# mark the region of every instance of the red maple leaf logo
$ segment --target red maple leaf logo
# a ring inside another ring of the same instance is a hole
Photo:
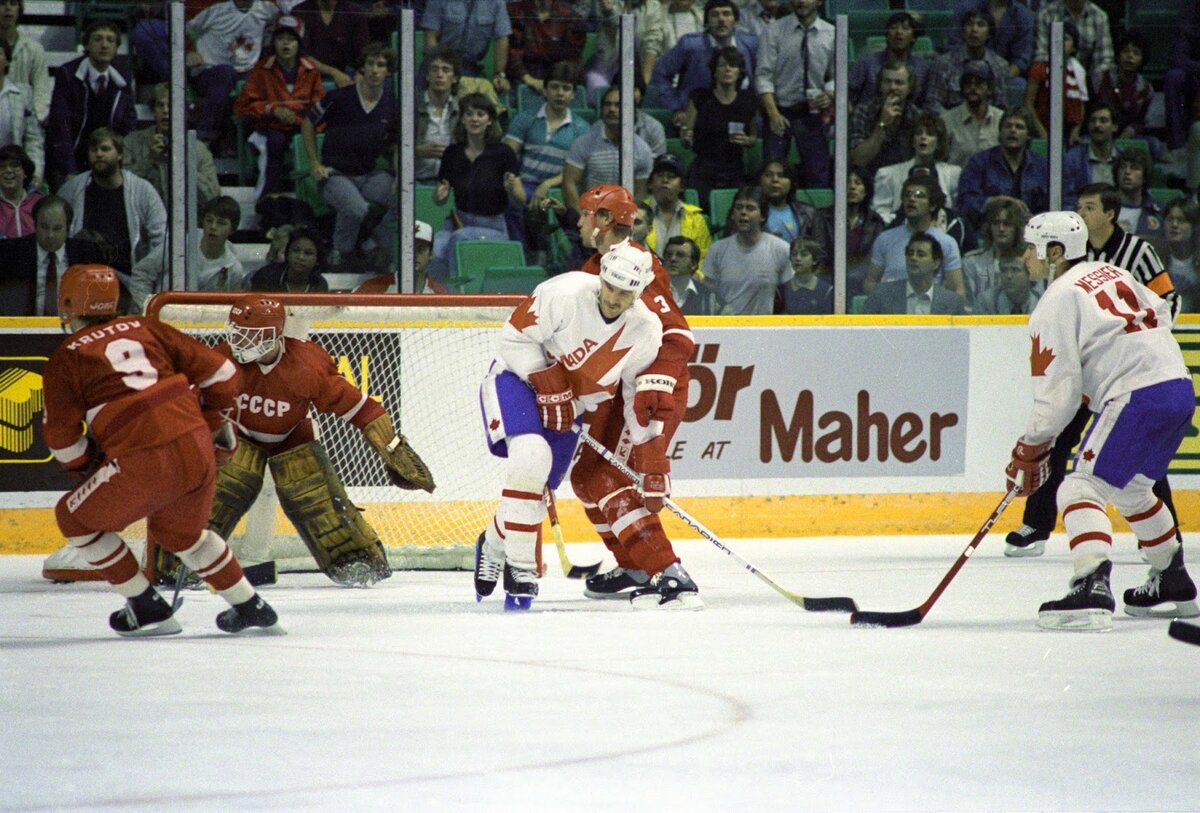
[[[1030,359],[1030,363],[1032,376],[1044,376],[1048,368],[1056,357],[1052,349],[1048,347],[1044,349],[1041,347],[1040,336],[1035,335],[1033,338]]]
[[[489,429],[494,431],[499,428],[501,422],[497,419],[493,418],[489,423]]]
[[[1082,456],[1085,461],[1089,462],[1093,461],[1095,457],[1095,453],[1090,449],[1083,451]]]
[[[567,372],[577,396],[606,392],[616,393],[617,380],[605,386],[599,383],[604,376],[618,365],[631,348],[615,350],[615,345],[623,333],[623,325],[602,345],[594,350],[579,367]]]
[[[522,331],[527,328],[537,324],[537,316],[536,312],[532,310],[533,298],[529,297],[517,307],[509,317],[509,323],[519,331]]]

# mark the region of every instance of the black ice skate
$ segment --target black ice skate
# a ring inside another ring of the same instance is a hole
[[[1166,569],[1161,571],[1151,568],[1147,582],[1136,588],[1125,590],[1123,597],[1126,613],[1132,616],[1170,618],[1187,618],[1200,616],[1200,607],[1196,604],[1197,592],[1196,586],[1184,567],[1182,546],[1180,546]]]
[[[595,599],[607,599],[624,598],[628,595],[627,591],[646,585],[650,580],[646,573],[640,570],[627,570],[618,566],[608,572],[591,577],[586,580],[584,596]]]
[[[506,563],[503,568],[504,574],[504,588],[506,593],[505,606],[506,611],[530,609],[533,598],[538,595],[537,575],[536,570],[528,570],[516,567]]]
[[[1062,599],[1043,603],[1039,611],[1038,626],[1047,629],[1082,631],[1106,631],[1112,629],[1112,614],[1115,609],[1115,601],[1109,585],[1112,563],[1106,560],[1090,574],[1074,581],[1068,594]]]
[[[1007,534],[1004,555],[1008,557],[1034,557],[1041,556],[1044,552],[1046,540],[1050,537],[1050,532],[1037,529],[1029,525],[1023,524],[1020,528]]]
[[[222,631],[235,634],[256,628],[260,628],[265,632],[273,634],[284,634],[284,630],[278,624],[277,613],[256,593],[251,599],[233,606],[217,615],[216,624]]]
[[[481,602],[483,598],[492,594],[501,576],[504,566],[504,558],[496,558],[489,550],[485,540],[485,533],[481,533],[477,539],[475,546],[474,575],[474,581],[477,600]]]
[[[124,608],[110,615],[110,626],[117,634],[127,637],[143,637],[167,635],[180,633],[183,629],[173,615],[172,606],[152,587],[148,587],[144,592],[133,598],[127,600]]]
[[[631,604],[636,609],[663,609],[672,610],[681,609],[690,610],[703,608],[703,603],[698,594],[698,587],[683,568],[676,562],[651,579],[648,585],[634,590],[630,595]]]

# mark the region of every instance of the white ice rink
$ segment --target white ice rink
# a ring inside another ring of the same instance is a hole
[[[265,591],[289,635],[237,639],[217,632],[212,619],[225,603],[207,592],[188,592],[180,614],[182,636],[124,641],[107,630],[107,617],[122,601],[99,585],[52,586],[39,578],[41,557],[0,557],[0,810],[134,810],[761,811],[844,810],[1099,810],[1168,811],[1200,810],[1200,649],[1167,638],[1167,622],[1116,616],[1112,633],[1049,633],[1034,626],[1038,603],[1064,595],[1070,568],[1061,535],[1041,559],[1005,560],[1000,536],[989,536],[920,625],[904,629],[852,629],[845,615],[808,613],[786,601],[707,542],[685,542],[678,546],[708,605],[699,613],[635,613],[623,602],[592,602],[553,565],[532,612],[505,614],[498,596],[476,605],[469,573],[400,573],[372,590],[340,589],[316,574],[287,574]],[[789,589],[811,596],[851,595],[864,610],[905,610],[923,602],[969,540],[957,537],[728,541],[735,550]],[[1116,592],[1143,582],[1146,571],[1127,536],[1116,545],[1113,585]],[[600,558],[599,544],[567,547],[577,564]]]

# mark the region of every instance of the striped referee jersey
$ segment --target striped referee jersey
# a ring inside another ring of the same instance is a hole
[[[1119,226],[1114,226],[1114,232],[1101,248],[1097,250],[1089,241],[1086,256],[1087,260],[1105,262],[1128,271],[1143,284],[1170,303],[1173,316],[1177,316],[1181,304],[1169,275],[1158,253],[1151,243],[1140,237],[1126,232]]]

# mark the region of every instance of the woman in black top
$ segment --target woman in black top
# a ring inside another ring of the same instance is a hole
[[[689,186],[698,192],[701,203],[707,207],[709,190],[717,188],[737,188],[744,184],[744,150],[756,143],[758,104],[752,89],[742,87],[746,74],[745,60],[736,47],[728,46],[715,48],[708,64],[712,79],[711,87],[694,90],[691,95],[681,135],[684,144],[694,150],[695,157],[689,172]]]
[[[504,213],[511,199],[517,205],[524,205],[526,197],[520,178],[520,161],[511,148],[501,142],[503,132],[497,120],[498,112],[492,101],[482,94],[473,93],[463,96],[459,103],[460,115],[454,134],[455,141],[445,149],[440,162],[434,199],[439,205],[446,201],[452,187],[455,197],[455,208],[447,222],[448,228],[481,227],[506,233]]]

